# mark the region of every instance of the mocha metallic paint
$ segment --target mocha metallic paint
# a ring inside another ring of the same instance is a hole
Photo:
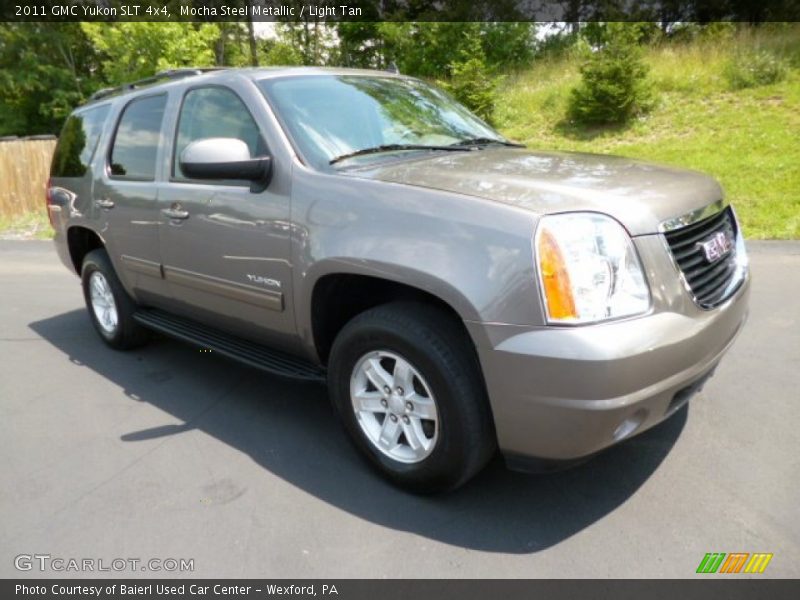
[[[614,431],[627,417],[646,415],[636,433],[667,417],[672,395],[713,368],[745,321],[748,281],[720,308],[702,311],[687,293],[659,232],[660,225],[719,201],[723,194],[715,180],[701,174],[617,157],[497,148],[383,160],[368,167],[316,171],[304,165],[254,81],[260,78],[346,72],[368,75],[372,72],[311,69],[221,71],[157,86],[168,98],[156,183],[120,182],[108,179],[105,163],[110,133],[103,132],[92,166],[95,177],[52,182],[76,194],[75,211],[54,212],[58,253],[71,269],[65,231],[74,225],[94,230],[104,239],[125,288],[141,302],[197,317],[215,326],[318,361],[312,330],[311,308],[314,286],[325,276],[347,273],[378,277],[422,289],[449,304],[464,321],[476,347],[489,392],[500,448],[510,456],[533,456],[563,460],[587,455],[615,442]],[[534,264],[532,241],[538,219],[542,214],[578,210],[603,212],[620,221],[633,236],[651,290],[652,308],[645,316],[580,327],[546,327]],[[174,127],[183,93],[200,85],[225,85],[237,92],[252,113],[270,149],[274,167],[273,180],[265,192],[170,180]],[[182,222],[170,221],[160,210],[178,202],[191,215]],[[146,90],[112,98],[112,123],[126,103]],[[253,286],[248,274],[280,282],[280,291]],[[113,210],[96,209],[89,200],[101,196],[115,200]]]

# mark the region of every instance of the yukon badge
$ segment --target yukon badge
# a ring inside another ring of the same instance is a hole
[[[281,282],[278,280],[261,276],[260,275],[246,274],[248,280],[252,283],[263,285],[271,287],[281,288]]]
[[[706,260],[710,263],[715,262],[730,252],[733,247],[733,241],[730,235],[725,231],[719,231],[703,242],[698,242],[704,253]]]

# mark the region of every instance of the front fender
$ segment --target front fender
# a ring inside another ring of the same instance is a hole
[[[423,290],[448,304],[466,321],[535,325],[543,320],[536,284],[531,242],[536,216],[526,211],[477,198],[342,175],[319,173],[297,166],[292,191],[292,245],[293,281],[298,333],[312,347],[311,305],[314,287],[323,276],[339,273],[377,277]]]

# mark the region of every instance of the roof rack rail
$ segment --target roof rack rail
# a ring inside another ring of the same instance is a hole
[[[153,76],[118,86],[100,89],[89,97],[89,102],[97,101],[119,93],[124,93],[145,86],[154,84],[164,80],[175,80],[200,75],[204,73],[216,71],[225,69],[225,67],[211,67],[195,68],[180,68],[165,70],[160,72]]]

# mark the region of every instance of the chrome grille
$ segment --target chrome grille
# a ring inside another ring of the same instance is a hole
[[[686,284],[697,304],[704,308],[712,308],[720,304],[734,292],[743,278],[742,273],[737,257],[739,231],[731,207],[727,207],[716,214],[685,226],[665,232],[664,235],[675,262],[682,274]],[[731,241],[732,249],[717,259],[709,259],[702,245],[721,232],[725,233]]]

